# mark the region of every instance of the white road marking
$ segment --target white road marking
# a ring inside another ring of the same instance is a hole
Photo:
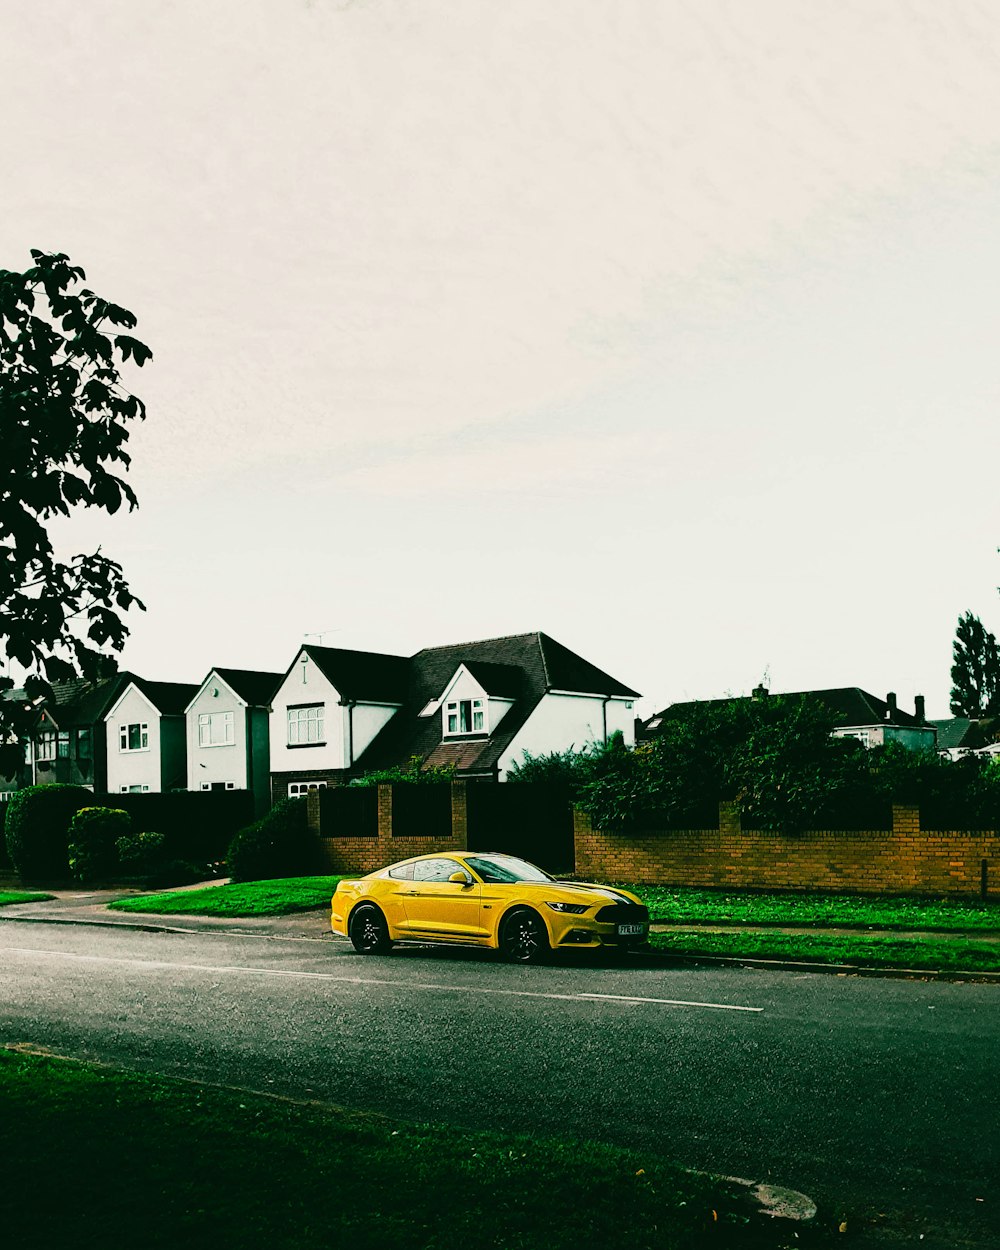
[[[212,974],[235,973],[268,977],[310,979],[342,984],[397,987],[401,989],[533,998],[567,1001],[600,1001],[703,1008],[754,1013],[761,1013],[764,1008],[637,996],[601,994],[591,992],[563,993],[404,981],[399,979],[366,978],[297,970],[267,969],[235,965],[218,966],[110,957],[41,949],[9,947],[0,949],[12,954],[48,956],[65,960],[169,971],[199,972]]]

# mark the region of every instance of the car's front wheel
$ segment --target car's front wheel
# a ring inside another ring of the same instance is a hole
[[[371,904],[363,904],[355,909],[351,916],[348,929],[350,939],[356,951],[362,954],[384,954],[389,952],[392,946],[386,921],[379,908]]]
[[[505,920],[501,932],[499,946],[503,957],[511,962],[523,964],[541,963],[550,953],[548,934],[545,924],[537,913],[526,907],[513,911]]]

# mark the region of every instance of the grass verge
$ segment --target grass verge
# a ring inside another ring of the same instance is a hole
[[[868,897],[845,895],[768,893],[731,893],[646,885],[631,885],[626,887],[639,895],[647,905],[653,920],[665,923],[779,925],[956,931],[986,929],[1000,930],[1000,900],[926,899],[907,897]]]
[[[247,917],[288,914],[328,905],[340,876],[310,877],[280,879],[205,887],[201,889],[163,892],[119,900],[109,904],[109,908],[129,912],[168,914],[192,914],[225,917]]]
[[[53,898],[51,894],[20,891],[6,891],[0,890],[0,906],[12,904],[47,901]]]
[[[737,958],[755,958],[959,972],[1000,972],[1000,943],[961,938],[901,938],[879,935],[790,934],[740,931],[706,932],[654,933],[648,938],[652,949],[666,953],[693,955],[709,954]]]
[[[758,1217],[742,1192],[712,1178],[688,1173],[661,1159],[605,1146],[397,1124],[386,1119],[7,1051],[0,1053],[0,1148],[6,1193],[22,1196],[4,1207],[4,1239],[21,1250],[62,1245],[104,1247],[115,1229],[140,1230],[144,1248],[267,1247],[271,1250],[348,1246],[353,1250],[437,1250],[457,1246],[473,1250],[627,1245],[631,1250],[808,1246],[819,1230]]]

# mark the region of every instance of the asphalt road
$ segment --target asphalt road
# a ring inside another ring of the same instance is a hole
[[[883,1213],[875,1228],[844,1244],[954,1248],[1000,1246],[1000,1122],[996,1079],[1000,1051],[1000,987],[716,968],[680,968],[649,960],[614,968],[589,964],[523,969],[502,964],[484,952],[408,948],[382,958],[362,958],[317,925],[315,939],[60,926],[5,920],[0,926],[0,1044],[30,1043],[68,1055],[388,1113],[405,1119],[599,1139],[662,1153],[688,1166],[785,1185],[811,1194],[825,1213],[844,1213],[852,1234]]]

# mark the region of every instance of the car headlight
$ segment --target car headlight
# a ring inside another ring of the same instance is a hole
[[[576,914],[581,914],[585,912],[589,909],[590,904],[581,904],[562,902],[547,902],[548,906],[555,911],[563,913]]]

